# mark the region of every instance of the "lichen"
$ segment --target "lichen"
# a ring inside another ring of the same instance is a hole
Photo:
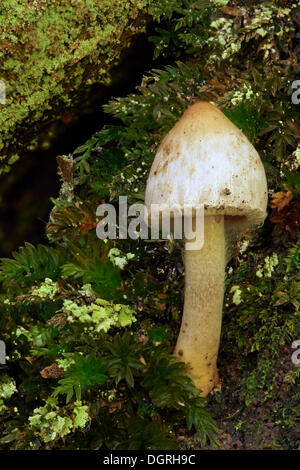
[[[11,378],[7,376],[1,376],[0,379],[0,397],[3,399],[10,398],[13,394],[17,392],[16,384],[14,380]]]
[[[148,18],[147,13],[148,0],[133,0],[126,2],[121,0],[93,1],[78,0],[76,4],[71,0],[45,2],[44,0],[26,3],[21,0],[2,0],[0,7],[1,24],[0,33],[0,79],[6,84],[6,102],[1,106],[0,121],[1,136],[0,141],[0,149],[2,153],[1,172],[8,172],[11,164],[18,158],[20,150],[25,143],[19,141],[19,133],[30,129],[29,136],[35,137],[32,131],[40,126],[42,122],[48,119],[59,119],[66,108],[78,104],[84,91],[94,83],[107,83],[110,79],[110,70],[119,60],[121,52],[129,46],[134,36],[144,31],[146,22]],[[25,144],[30,144],[30,138]]]
[[[5,413],[8,408],[8,407],[5,402],[7,400],[15,393],[17,392],[17,389],[15,381],[10,377],[6,375],[1,375],[0,378],[0,416]]]
[[[234,294],[232,300],[235,305],[238,305],[243,301],[241,296],[242,294],[242,292],[239,286],[235,285],[234,287],[233,285],[230,291],[230,292]]]
[[[124,269],[130,259],[134,258],[135,255],[132,253],[126,253],[126,255],[120,256],[122,254],[120,250],[117,248],[111,248],[108,254],[108,258],[110,259],[113,264],[122,270]]]
[[[33,297],[34,296],[38,297],[41,299],[48,299],[53,300],[55,296],[59,291],[57,284],[57,283],[46,277],[44,282],[40,284],[40,286],[33,289],[31,293]]]
[[[80,305],[74,301],[64,300],[63,305],[62,312],[68,315],[67,319],[70,323],[77,321],[87,324],[90,330],[96,333],[101,331],[106,332],[113,326],[120,327],[130,326],[136,319],[134,315],[134,311],[129,306],[121,304],[113,304],[112,302],[108,302],[102,299],[97,298],[95,302],[93,302],[89,305]]]
[[[51,397],[46,400],[46,404],[44,406],[33,409],[33,415],[29,417],[29,426],[33,429],[43,442],[47,443],[66,436],[71,432],[79,428],[84,428],[89,420],[88,410],[88,406],[82,405],[82,401],[75,401],[72,405],[65,407],[59,407],[58,404],[57,399]]]
[[[263,268],[261,264],[258,265],[258,268],[256,272],[256,276],[260,278],[264,277],[263,276],[271,278],[274,271],[274,269],[278,264],[278,257],[276,253],[274,253],[270,256],[267,256],[264,261],[264,265]]]

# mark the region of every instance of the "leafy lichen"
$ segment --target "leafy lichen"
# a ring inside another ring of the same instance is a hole
[[[85,427],[89,419],[88,410],[88,406],[82,404],[81,401],[75,401],[73,405],[63,408],[58,406],[57,400],[51,397],[52,398],[46,400],[46,404],[43,406],[33,410],[33,415],[29,417],[29,424],[32,429],[36,431],[37,434],[43,442],[47,443],[66,436],[72,431]]]
[[[146,10],[149,0],[133,0],[126,2],[119,0],[96,1],[96,2],[80,0],[76,3],[71,0],[65,0],[61,2],[40,0],[26,3],[20,0],[3,0],[0,6],[1,25],[0,30],[0,79],[6,84],[6,102],[1,106],[0,121],[0,132],[1,172],[9,171],[10,166],[18,157],[18,153],[22,151],[26,142],[29,146],[30,138],[25,142],[20,142],[20,135],[26,132],[32,136],[32,131],[40,126],[42,122],[48,119],[60,118],[64,109],[77,106],[82,96],[82,91],[96,82],[101,83],[109,81],[111,67],[119,61],[121,52],[129,46],[134,36],[144,31],[147,17]]]

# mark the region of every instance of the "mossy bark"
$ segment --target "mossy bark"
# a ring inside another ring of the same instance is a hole
[[[6,104],[0,104],[0,173],[6,173],[22,152],[47,121],[60,119],[68,108],[81,101],[85,89],[95,83],[110,83],[110,69],[119,62],[121,53],[127,49],[133,37],[145,30],[145,26],[150,17],[147,13],[148,0],[134,0],[128,3],[121,0],[113,0],[88,2],[81,0],[74,2],[68,0],[47,2],[40,0],[33,2],[24,2],[20,0],[2,0],[0,8],[0,79],[6,86]]]

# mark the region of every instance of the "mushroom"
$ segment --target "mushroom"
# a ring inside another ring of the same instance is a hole
[[[159,147],[151,168],[147,183],[145,201],[149,216],[155,204],[164,204],[166,208],[204,205],[204,240],[202,248],[187,249],[187,239],[185,238],[184,264],[185,268],[185,291],[184,306],[181,327],[174,353],[182,360],[188,364],[188,370],[202,396],[206,396],[214,389],[221,390],[217,367],[217,359],[220,339],[224,290],[225,267],[232,255],[237,240],[262,224],[266,216],[267,198],[267,186],[264,168],[257,151],[242,132],[215,106],[207,102],[197,102],[188,108],[181,118],[165,137]],[[194,242],[199,242],[196,235]]]

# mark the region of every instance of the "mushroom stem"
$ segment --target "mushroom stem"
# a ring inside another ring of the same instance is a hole
[[[175,350],[175,354],[182,360],[187,363],[195,384],[201,391],[201,396],[207,396],[212,389],[220,389],[221,385],[219,380],[217,368],[217,358],[220,339],[224,290],[225,260],[224,216],[206,216],[204,220],[204,243],[201,250],[185,250],[185,300],[181,328]]]

